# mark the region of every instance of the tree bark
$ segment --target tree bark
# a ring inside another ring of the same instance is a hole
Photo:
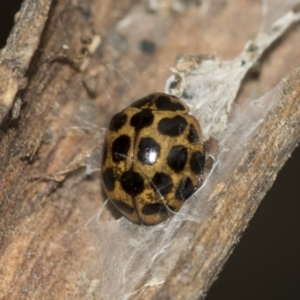
[[[46,175],[59,172],[83,154],[95,148],[95,138],[113,114],[138,97],[161,89],[178,54],[195,52],[195,54],[211,53],[218,48],[224,58],[231,58],[238,54],[247,40],[253,37],[258,30],[260,6],[249,0],[226,8],[216,1],[205,19],[202,23],[201,38],[197,39],[186,33],[198,27],[196,6],[184,8],[191,14],[191,19],[168,5],[161,8],[160,30],[151,36],[151,21],[132,32],[124,31],[120,22],[132,10],[137,17],[144,8],[138,1],[64,0],[25,0],[5,48],[0,52],[0,231],[0,299],[99,299],[94,292],[100,270],[95,266],[100,250],[95,246],[93,232],[84,226],[106,199],[101,190],[99,171],[85,177],[83,169],[73,170],[60,180],[45,180]],[[274,181],[277,174],[300,140],[300,80],[300,68],[295,66],[295,61],[299,62],[299,41],[291,30],[281,44],[274,46],[270,64],[263,67],[259,79],[245,82],[237,101],[242,108],[248,92],[258,82],[255,92],[261,95],[270,90],[289,73],[272,100],[276,103],[263,119],[245,147],[241,159],[235,163],[227,178],[215,186],[207,201],[214,204],[206,219],[200,224],[186,222],[175,238],[190,236],[189,244],[163,282],[151,287],[151,276],[132,289],[139,292],[132,296],[138,299],[194,299],[203,298],[237,243],[263,197]],[[244,24],[239,15],[242,8],[248,12],[254,25]],[[112,208],[101,217],[101,221],[114,220],[118,214]],[[205,255],[199,255],[200,249],[205,249]],[[220,46],[224,37],[228,41]],[[225,33],[222,24],[227,24]],[[228,138],[227,145],[233,142]]]

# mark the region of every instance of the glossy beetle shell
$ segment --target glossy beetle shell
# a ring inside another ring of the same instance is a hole
[[[183,204],[202,184],[205,159],[205,147],[201,128],[197,120],[192,116],[188,114],[188,108],[184,103],[174,96],[161,93],[155,93],[134,102],[122,111],[113,116],[106,134],[103,152],[102,173],[104,188],[110,200],[128,219],[135,223],[141,223],[147,225],[152,225],[162,222],[179,210]]]

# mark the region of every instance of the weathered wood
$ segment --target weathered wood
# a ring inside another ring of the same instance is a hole
[[[139,17],[145,6],[135,6],[137,1],[66,0],[65,1],[24,1],[18,20],[7,44],[0,57],[0,89],[3,119],[0,129],[0,299],[98,299],[95,292],[101,285],[97,280],[103,272],[97,264],[103,241],[96,241],[92,231],[85,225],[101,205],[105,198],[101,193],[98,173],[93,174],[87,179],[82,169],[71,173],[61,182],[37,180],[31,178],[61,171],[80,154],[90,150],[95,146],[95,138],[112,114],[136,98],[148,93],[162,90],[171,65],[178,54],[195,54],[212,53],[216,49],[226,58],[235,56],[240,51],[247,40],[255,35],[259,27],[260,5],[249,0],[239,5],[239,1],[227,7],[214,5],[205,18],[199,21],[199,11],[193,5],[185,7],[185,13],[172,10],[167,4],[139,28],[127,31],[118,22],[124,18],[129,10]],[[141,299],[196,299],[199,295],[203,297],[237,242],[263,196],[272,183],[277,173],[299,140],[299,68],[283,85],[283,92],[275,107],[269,112],[230,175],[222,184],[217,186],[208,200],[215,204],[208,219],[199,226],[195,223],[185,224],[180,234],[189,234],[193,236],[192,242],[180,257],[164,284],[153,287],[145,286],[138,295]],[[256,91],[262,94],[272,88],[292,69],[299,58],[297,37],[290,33],[291,42],[281,46],[270,64],[263,68],[259,82],[263,82]],[[141,48],[141,41],[155,39],[156,50],[152,53]],[[242,22],[238,17],[242,8],[251,16],[252,25]],[[189,33],[198,28],[201,21],[201,38],[195,38]],[[110,210],[103,216],[103,220],[115,219],[115,211]],[[19,111],[9,114],[17,94]],[[208,255],[199,257],[199,247],[205,248]],[[150,28],[152,24],[159,25],[152,36]],[[239,102],[242,106],[245,101],[242,92]],[[222,33],[225,23],[227,31]],[[234,15],[240,21],[234,22]],[[283,53],[289,53],[288,58]]]
[[[46,23],[51,3],[51,0],[45,0],[43,1],[24,1],[19,13],[15,17],[16,23],[7,41],[5,48],[0,53],[0,102],[0,122],[1,122],[13,105],[14,99],[18,91],[25,89],[27,83],[27,79],[25,75],[27,71],[32,58],[40,42],[40,37]]]
[[[1,255],[0,299],[41,299],[86,298],[89,283],[82,279],[83,273],[82,264],[88,256],[84,254],[88,249],[88,233],[81,242],[77,239],[72,240],[72,233],[80,222],[84,223],[84,213],[80,209],[82,201],[71,192],[73,186],[79,179],[72,180],[71,186],[67,190],[65,184],[63,189],[54,182],[40,181],[31,181],[31,176],[42,175],[61,170],[78,153],[93,140],[93,136],[84,134],[87,142],[78,134],[68,133],[67,126],[76,124],[76,117],[82,121],[79,125],[96,124],[93,101],[82,84],[85,73],[79,69],[83,61],[81,48],[89,48],[81,41],[84,36],[97,37],[102,29],[113,25],[119,19],[112,13],[112,8],[121,13],[129,5],[131,1],[108,1],[95,3],[94,1],[61,1],[53,2],[48,13],[51,1],[25,1],[21,9],[18,20],[6,47],[2,52],[1,67],[1,78],[7,78],[8,83],[1,81],[1,101],[5,98],[9,100],[4,102],[4,114],[12,106],[14,97],[18,91],[24,89],[19,95],[23,102],[19,118],[12,121],[9,116],[2,122],[0,134],[1,138],[0,155],[0,203],[1,218],[0,222],[1,234],[0,251]],[[87,201],[84,208],[91,214],[101,203],[92,199]],[[99,178],[94,178],[95,184],[99,200],[100,190]],[[97,30],[93,28],[92,9],[95,10],[94,15]],[[24,79],[28,78],[28,84],[20,86]],[[106,38],[104,33],[101,37]]]

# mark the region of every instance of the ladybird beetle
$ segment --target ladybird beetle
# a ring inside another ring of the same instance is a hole
[[[183,203],[202,185],[205,159],[205,146],[201,128],[197,120],[192,116],[188,114],[188,107],[181,101],[177,97],[162,93],[153,93],[132,103],[130,106],[113,116],[106,134],[103,148],[102,175],[104,187],[108,197],[121,213],[134,223],[152,225],[162,222],[179,210]]]

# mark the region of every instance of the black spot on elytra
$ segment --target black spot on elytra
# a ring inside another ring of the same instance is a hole
[[[199,138],[197,130],[193,124],[192,125],[191,123],[190,128],[188,135],[188,141],[193,144],[198,143],[199,143]]]
[[[111,200],[113,203],[117,208],[119,210],[123,213],[126,214],[132,214],[134,212],[134,208],[131,207],[124,202],[119,200],[113,199]]]
[[[205,162],[205,156],[199,151],[197,151],[192,154],[190,162],[191,171],[196,175],[200,175],[203,171]]]
[[[105,186],[106,187],[108,191],[113,191],[115,187],[116,178],[113,172],[112,168],[107,168],[103,173],[103,179]]]
[[[117,131],[122,128],[125,124],[127,119],[127,115],[122,112],[120,112],[112,117],[109,127],[109,130],[113,131]]]
[[[185,118],[179,115],[172,118],[164,118],[159,121],[158,126],[158,131],[162,134],[174,137],[177,136],[179,136],[185,129],[187,125],[187,122]]]
[[[143,163],[144,164],[152,165],[153,164],[156,162],[160,154],[160,146],[153,138],[147,137],[141,139],[139,144],[138,157],[139,161]]]
[[[142,110],[131,117],[130,124],[132,126],[138,131],[145,127],[147,127],[151,125],[153,123],[154,117],[153,112],[152,114],[151,109],[144,109]]]
[[[156,94],[151,94],[147,96],[133,102],[130,106],[133,107],[138,108],[142,108],[142,107],[151,105],[153,100],[156,96]]]
[[[130,147],[130,137],[126,135],[121,135],[113,142],[112,147],[112,157],[114,162],[118,162],[126,160],[128,156],[128,151]]]
[[[173,186],[173,182],[171,177],[168,175],[162,172],[157,172],[153,177],[151,181],[151,184],[153,188],[155,191],[156,192],[163,196],[169,193],[171,190]]]
[[[191,179],[188,177],[186,177],[182,179],[175,193],[176,200],[177,199],[182,200],[186,200],[195,192],[195,188],[192,183]]]
[[[167,163],[170,168],[177,173],[181,172],[184,168],[188,157],[187,148],[183,146],[179,145],[172,147],[167,157]]]
[[[163,217],[169,216],[171,214],[170,210],[173,210],[173,208],[162,203],[155,203],[153,204],[145,204],[141,211],[145,215],[152,215],[157,214]]]
[[[121,185],[124,191],[129,195],[133,197],[134,197],[143,192],[144,188],[144,180],[142,176],[138,173],[133,171],[134,170],[130,170],[125,172],[124,172],[121,177]]]
[[[173,98],[177,101],[176,102],[172,102],[170,98],[171,96],[165,95],[161,95],[156,99],[155,103],[158,110],[167,111],[184,111],[185,109],[185,107],[180,103],[179,99],[178,99],[173,96],[172,97]]]

